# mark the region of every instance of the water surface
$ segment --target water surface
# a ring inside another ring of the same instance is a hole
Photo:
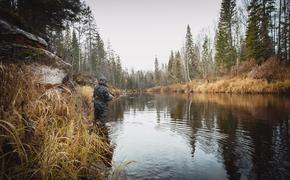
[[[221,94],[215,95],[195,94],[190,96],[184,95],[133,95],[120,98],[111,104],[111,115],[108,123],[111,142],[114,146],[113,159],[113,166],[117,166],[126,161],[136,161],[129,165],[122,175],[122,179],[290,179],[290,99],[286,97],[251,95],[229,95]]]

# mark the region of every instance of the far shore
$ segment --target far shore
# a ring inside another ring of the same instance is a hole
[[[290,79],[282,80],[278,80],[270,82],[266,80],[262,79],[244,78],[240,77],[234,77],[232,78],[227,78],[223,79],[213,82],[209,82],[206,80],[194,80],[190,82],[184,83],[180,83],[169,85],[162,86],[158,86],[144,90],[145,92],[158,93],[225,93],[248,94],[290,94]]]

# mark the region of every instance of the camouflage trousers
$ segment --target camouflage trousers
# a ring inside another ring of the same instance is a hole
[[[107,103],[97,100],[95,100],[94,103],[94,118],[95,122],[99,122],[103,124],[105,123],[108,115],[108,107]]]

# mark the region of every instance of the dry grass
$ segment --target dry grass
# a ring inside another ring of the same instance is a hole
[[[155,92],[162,93],[166,92],[171,93],[189,93],[193,92],[206,93],[236,93],[240,94],[245,93],[264,93],[268,94],[275,93],[275,94],[282,93],[290,93],[290,79],[288,80],[269,82],[266,80],[261,79],[245,78],[235,77],[235,78],[220,80],[212,83],[208,83],[204,81],[193,81],[189,83],[185,84],[179,84],[171,85],[164,87],[160,86],[149,89],[145,91],[151,92]]]
[[[161,86],[150,88],[145,91],[152,92],[157,92],[161,93],[166,92],[173,93],[171,92],[188,93],[192,92],[211,93],[236,93],[240,94],[249,93],[262,93],[269,94],[290,93],[290,67],[274,58],[271,58],[263,64],[259,66],[255,66],[252,60],[251,61],[242,63],[240,67],[236,67],[236,71],[241,73],[233,77],[231,76],[225,76],[218,80],[214,82],[209,83],[204,80],[194,80],[185,84],[175,84],[167,86]],[[249,69],[250,65],[253,65],[252,69]]]
[[[0,147],[0,159],[1,167],[0,179],[28,179],[32,178],[37,179],[77,179],[83,177],[90,179],[101,179],[105,177],[105,170],[110,161],[111,154],[111,150],[106,138],[102,137],[99,129],[97,128],[90,132],[88,127],[92,118],[90,113],[85,113],[87,107],[79,103],[82,99],[65,87],[59,87],[47,90],[40,84],[37,78],[31,75],[29,67],[22,65],[6,65],[0,64],[0,71],[1,85],[0,92],[1,96],[0,103]],[[84,88],[81,94],[84,99],[90,98],[86,94],[88,90]]]
[[[83,97],[84,97],[86,101],[91,102],[92,102],[93,92],[93,87],[89,86],[79,86],[78,85],[77,90],[82,96]],[[114,95],[114,97],[117,97],[123,94],[123,90],[117,88],[111,87],[109,87],[109,90],[112,95]]]
[[[81,95],[82,96],[88,100],[88,101],[92,101],[93,89],[91,86],[79,86],[78,85],[77,90]]]

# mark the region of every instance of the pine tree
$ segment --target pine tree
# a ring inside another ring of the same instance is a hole
[[[249,17],[246,35],[246,50],[247,56],[245,56],[249,59],[251,58],[258,59],[260,56],[259,48],[262,46],[259,35],[259,30],[260,32],[259,26],[259,22],[260,18],[258,13],[255,12],[261,11],[261,8],[259,2],[256,0],[252,0],[248,9],[249,13]]]
[[[97,70],[99,71],[103,70],[101,69],[104,68],[105,64],[105,60],[106,54],[104,47],[104,43],[99,33],[97,31],[95,38],[97,50],[97,61],[96,59],[97,63],[96,62],[97,66]]]
[[[71,31],[69,27],[69,24],[67,23],[65,32],[64,36],[63,47],[64,45],[64,50],[62,58],[65,59],[63,60],[69,63],[72,64],[72,50],[71,52],[72,44]]]
[[[271,15],[275,9],[274,6],[274,0],[262,0],[262,5],[261,24],[261,28],[260,33],[261,37],[262,45],[261,53],[263,57],[257,59],[259,64],[260,63],[263,62],[268,58],[273,55],[274,55],[274,50],[271,37],[270,37],[269,33],[272,22],[271,21],[272,18]]]
[[[181,56],[179,51],[178,50],[175,54],[174,61],[175,62],[174,65],[174,71],[175,81],[177,82],[181,82]]]
[[[173,50],[172,49],[170,54],[168,63],[167,68],[167,72],[169,81],[172,81],[170,82],[174,81],[174,67],[175,59]]]
[[[187,80],[190,81],[193,76],[197,75],[197,65],[198,63],[196,55],[194,51],[194,45],[192,36],[190,27],[188,24],[187,29],[185,45],[185,69],[187,76]]]
[[[233,45],[233,37],[232,33],[234,21],[234,18],[236,14],[236,1],[234,0],[223,0],[221,5],[220,20],[219,18],[218,29],[216,35],[216,52],[215,59],[217,67],[220,71],[223,71],[229,68],[233,65],[235,64],[236,54],[235,49]]]
[[[174,60],[174,53],[172,50],[171,52],[168,63],[168,72],[170,75],[171,77],[173,74]]]
[[[95,21],[92,14],[90,10],[89,9],[89,13],[85,14],[88,15],[85,17],[87,22],[86,27],[86,32],[87,42],[88,50],[87,48],[88,54],[88,65],[90,72],[94,72],[95,74],[97,65],[96,62],[96,58],[97,54],[96,49],[94,49],[95,42],[94,41],[94,36],[97,32],[96,33],[97,28],[95,22]]]
[[[116,59],[116,79],[115,77],[116,81],[116,86],[120,88],[121,88],[122,84],[122,78],[123,80],[122,73],[122,69],[121,60],[119,56],[117,56]]]
[[[76,33],[73,29],[72,42],[72,61],[73,71],[77,72],[78,70],[79,72],[79,63],[80,65],[79,61],[80,57],[79,59],[79,50],[80,52],[79,44],[77,38]]]
[[[209,38],[206,36],[205,35],[204,41],[202,47],[202,60],[201,64],[202,68],[203,76],[204,77],[208,74],[209,70],[210,62],[210,58],[209,43]]]
[[[93,45],[92,50],[91,60],[92,68],[93,72],[99,76],[101,76],[102,72],[106,67],[106,63],[105,61],[106,57],[106,53],[104,48],[104,44],[102,39],[98,31],[94,30],[93,34],[92,47]]]
[[[155,62],[154,63],[155,67],[154,74],[155,80],[155,84],[158,85],[160,84],[160,79],[161,81],[160,77],[161,79],[160,74],[159,63],[157,57],[155,57]]]
[[[246,46],[247,58],[254,58],[259,65],[272,55],[274,54],[273,48],[272,41],[269,35],[269,29],[271,22],[271,14],[273,10],[273,0],[252,0],[248,9],[249,13],[249,17],[247,30],[246,35]]]
[[[11,0],[11,6],[10,10],[16,13],[24,19],[26,24],[31,27],[39,34],[45,37],[48,29],[61,30],[65,29],[65,22],[73,22],[77,20],[77,16],[81,14],[87,7],[81,0],[60,0],[62,1],[56,0]]]

